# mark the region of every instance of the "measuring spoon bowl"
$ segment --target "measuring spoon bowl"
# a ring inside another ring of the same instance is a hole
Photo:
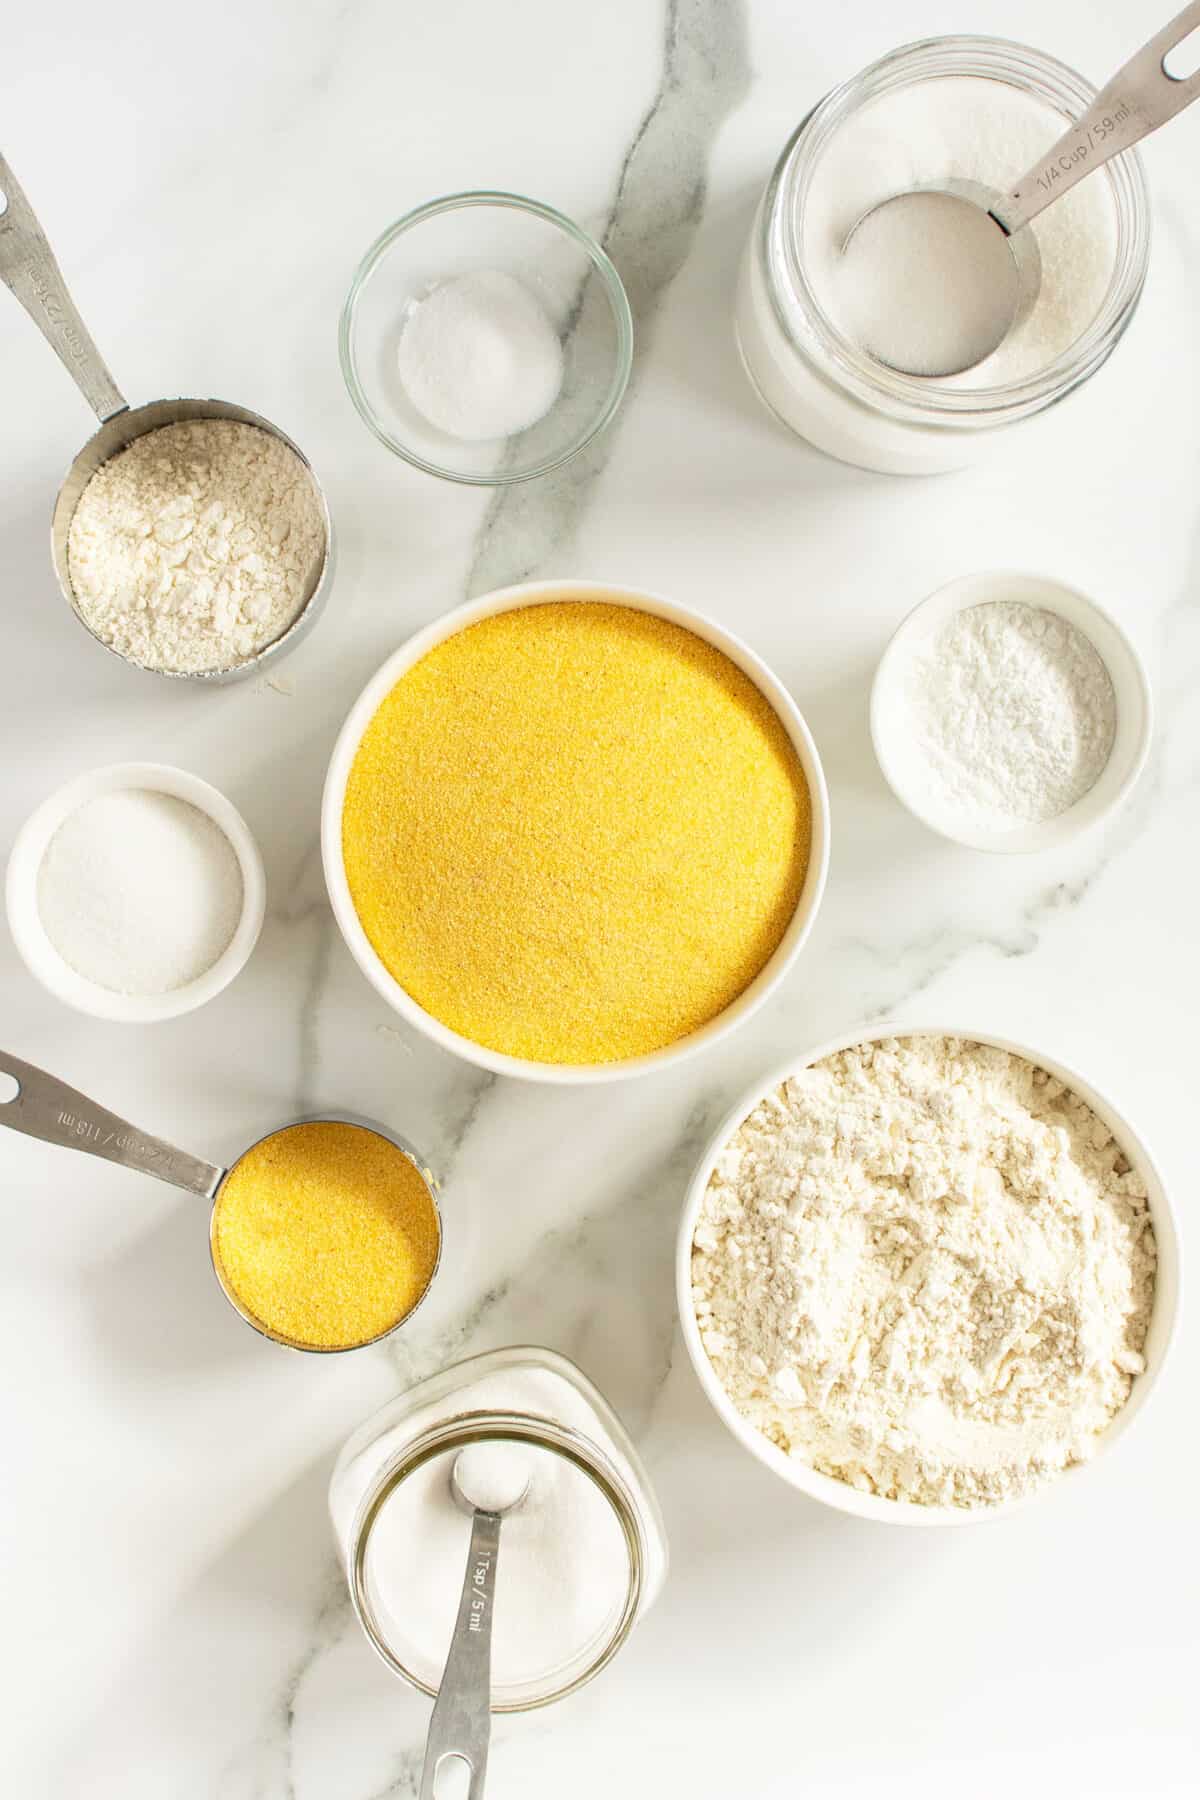
[[[1086,109],[1005,194],[971,181],[949,178],[888,197],[867,210],[852,224],[842,246],[843,256],[858,260],[864,279],[890,265],[882,256],[872,271],[869,251],[890,252],[899,292],[886,297],[891,304],[932,305],[972,285],[971,319],[950,322],[925,343],[920,357],[906,355],[907,346],[864,340],[864,348],[880,362],[902,374],[938,379],[960,374],[986,360],[1032,309],[1041,286],[1041,259],[1029,223],[1114,156],[1136,145],[1200,96],[1200,68],[1179,77],[1167,70],[1167,57],[1200,27],[1200,0],[1193,0],[1125,63]]]
[[[1005,197],[984,184],[955,178],[905,191],[877,203],[855,221],[841,248],[848,267],[858,262],[865,290],[874,292],[874,271],[887,270],[890,279],[882,316],[884,327],[903,302],[903,318],[895,347],[876,322],[860,322],[859,333],[867,350],[878,361],[900,373],[943,379],[966,371],[988,358],[1031,312],[1042,283],[1041,253],[1032,231],[1010,234],[997,213]],[[970,296],[967,304],[957,305],[958,295]]]
[[[153,1177],[210,1202],[210,1257],[215,1278],[229,1304],[259,1335],[288,1348],[315,1354],[340,1354],[384,1341],[411,1319],[427,1297],[440,1269],[444,1237],[437,1181],[414,1148],[405,1139],[375,1121],[340,1113],[324,1113],[293,1119],[259,1136],[227,1167],[202,1160],[138,1128],[45,1071],[5,1051],[0,1051],[0,1077],[7,1076],[18,1090],[7,1101],[0,1095],[0,1124],[23,1135],[86,1154]],[[437,1230],[437,1254],[424,1287],[408,1310],[388,1328],[367,1340],[347,1345],[322,1346],[301,1342],[275,1331],[248,1311],[224,1275],[214,1241],[221,1188],[240,1163],[261,1144],[298,1124],[340,1123],[366,1130],[396,1146],[415,1166],[429,1193]]]

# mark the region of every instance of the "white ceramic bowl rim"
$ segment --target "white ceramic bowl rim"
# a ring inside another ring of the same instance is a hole
[[[6,911],[14,942],[29,971],[50,993],[79,1011],[107,1020],[130,1023],[156,1023],[191,1012],[219,994],[244,967],[258,940],[265,914],[266,881],[260,850],[241,814],[219,790],[184,769],[151,762],[126,762],[99,767],[70,780],[45,799],[19,830],[9,857],[6,879]],[[242,912],[234,934],[221,956],[195,980],[161,995],[128,995],[109,990],[85,978],[66,963],[42,927],[37,901],[37,876],[48,844],[61,823],[87,801],[99,795],[134,788],[162,792],[190,803],[211,819],[225,835],[237,856],[243,883]]]
[[[817,749],[805,721],[787,689],[742,641],[696,611],[642,590],[591,581],[562,579],[506,587],[467,603],[417,632],[384,662],[352,706],[334,746],[323,794],[321,836],[324,871],[334,916],[353,957],[376,990],[393,1009],[440,1047],[492,1072],[545,1082],[574,1085],[622,1079],[668,1066],[718,1040],[752,1014],[778,986],[805,944],[821,902],[828,871],[830,834],[828,793]],[[810,792],[812,830],[809,863],[799,902],[781,942],[755,979],[731,1005],[700,1029],[661,1050],[618,1062],[569,1065],[537,1062],[494,1051],[455,1032],[421,1008],[385,968],[366,935],[353,904],[342,859],[342,811],[347,780],[361,737],[383,699],[403,674],[434,647],[484,617],[558,600],[578,600],[624,606],[666,618],[716,646],[747,674],[775,710],[799,756]]]
[[[748,1090],[727,1115],[702,1156],[684,1200],[676,1246],[676,1296],[683,1339],[700,1384],[718,1416],[743,1447],[789,1485],[827,1505],[875,1522],[921,1527],[984,1523],[1015,1512],[1068,1481],[1077,1481],[1099,1456],[1110,1450],[1144,1412],[1176,1334],[1180,1308],[1179,1222],[1160,1174],[1141,1138],[1110,1101],[1065,1063],[1000,1035],[962,1027],[897,1022],[854,1031],[794,1056]],[[920,1036],[945,1036],[1001,1049],[1035,1064],[1062,1081],[1103,1119],[1124,1151],[1146,1178],[1158,1252],[1155,1300],[1146,1347],[1147,1370],[1135,1380],[1128,1401],[1102,1435],[1090,1462],[1073,1465],[1054,1481],[1022,1497],[997,1506],[977,1509],[925,1506],[864,1493],[785,1454],[741,1415],[716,1375],[701,1340],[692,1297],[691,1258],[697,1216],[716,1160],[732,1134],[761,1100],[794,1073],[856,1045]]]
[[[896,797],[918,820],[948,840],[970,849],[1004,854],[1038,852],[1064,843],[1112,814],[1125,800],[1145,766],[1152,733],[1153,696],[1145,666],[1133,642],[1114,618],[1085,592],[1057,578],[1032,571],[998,569],[976,572],[954,579],[930,593],[913,607],[894,631],[877,666],[870,697],[870,732],[879,767]],[[961,611],[1000,600],[1013,600],[1056,613],[1089,638],[1110,672],[1117,704],[1117,731],[1108,761],[1093,787],[1059,817],[1027,826],[996,831],[972,830],[935,811],[912,781],[906,779],[891,748],[897,717],[892,687],[913,650],[944,622]]]

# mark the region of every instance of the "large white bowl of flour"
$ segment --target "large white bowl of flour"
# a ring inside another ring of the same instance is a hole
[[[972,1523],[1002,1516],[1065,1481],[1075,1483],[1097,1454],[1121,1440],[1147,1404],[1168,1353],[1178,1314],[1179,1253],[1176,1221],[1161,1178],[1141,1139],[1113,1105],[1075,1072],[1043,1052],[982,1031],[894,1024],[833,1041],[792,1059],[744,1095],[716,1132],[690,1183],[677,1236],[677,1297],[685,1346],[709,1401],[737,1441],[781,1478],[812,1498],[864,1518],[916,1526]],[[895,1108],[918,1132],[916,1153],[896,1158],[876,1132],[881,1115],[859,1056],[832,1065],[830,1137],[815,1156],[812,1094],[791,1117],[782,1084],[848,1052],[893,1058],[892,1044],[913,1045],[913,1070],[940,1065],[945,1039],[984,1052],[966,1081],[918,1080],[919,1101]],[[1111,1173],[1097,1179],[1114,1217],[1087,1221],[1089,1152],[1071,1096],[1095,1117],[1121,1153]],[[1122,1289],[1121,1249],[1128,1241],[1123,1168],[1134,1217],[1144,1204],[1158,1253],[1149,1306],[1143,1252],[1130,1252],[1129,1291]],[[1104,1334],[1133,1292],[1135,1254],[1148,1321],[1138,1354],[1117,1348],[1122,1332]],[[989,1052],[1002,1052],[1043,1073],[1031,1127],[1003,1083],[1020,1073]],[[1045,1202],[1044,1151],[1060,1180],[1085,1182],[1058,1207]],[[1063,1379],[1062,1469],[1053,1469],[1056,1396],[1037,1387]],[[999,1096],[980,1137],[980,1068]],[[834,1395],[824,1415],[812,1385],[817,1368]],[[837,1185],[862,1181],[861,1204],[837,1200]],[[839,1089],[847,1066],[868,1086],[861,1094]],[[733,1303],[741,1310],[727,1335],[719,1314]],[[984,1284],[1003,1268],[1010,1281],[991,1295]],[[1071,1381],[1072,1362],[1081,1356],[1088,1371],[1085,1382]],[[710,1185],[727,1216],[713,1224]],[[823,1208],[818,1190],[824,1178],[835,1198]],[[1022,1383],[1033,1392],[1026,1424]],[[892,1498],[888,1484],[921,1498]]]

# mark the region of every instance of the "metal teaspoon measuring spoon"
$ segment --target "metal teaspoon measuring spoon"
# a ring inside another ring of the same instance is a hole
[[[101,424],[73,460],[57,496],[51,523],[51,555],[62,594],[82,626],[109,652],[138,667],[92,630],[76,603],[67,555],[70,525],[83,490],[100,466],[145,433],[186,420],[211,419],[229,420],[253,426],[286,445],[304,466],[320,509],[325,541],[319,561],[310,572],[304,601],[288,628],[256,654],[226,669],[182,672],[156,669],[144,671],[182,682],[226,683],[256,675],[268,661],[296,645],[316,619],[331,587],[333,568],[333,529],[324,493],[309,460],[291,438],[265,417],[241,406],[215,399],[162,398],[131,409],[114,381],[71,298],[51,248],[37,218],[6,160],[0,155],[0,278],[23,306],[70,374]]]
[[[1172,77],[1165,68],[1166,55],[1200,25],[1200,0],[1194,0],[1144,45],[1112,78],[1079,121],[1072,125],[1006,195],[981,183],[954,178],[892,196],[868,209],[853,223],[841,249],[844,258],[857,264],[865,282],[873,268],[894,268],[898,286],[931,298],[922,315],[935,309],[947,315],[944,332],[925,315],[919,321],[924,340],[921,368],[909,367],[895,346],[864,342],[872,357],[901,373],[938,379],[960,373],[987,359],[1031,309],[1041,286],[1041,258],[1029,223],[1106,161],[1139,142],[1200,96],[1200,69],[1185,78]],[[938,294],[969,294],[961,319]]]
[[[472,1452],[463,1450],[456,1459],[451,1473],[450,1490],[458,1506],[472,1518],[471,1536],[455,1627],[428,1731],[419,1800],[442,1800],[442,1794],[482,1800],[490,1740],[491,1718],[491,1642],[496,1576],[502,1518],[522,1504],[529,1490],[528,1477],[518,1491],[515,1486],[489,1511],[472,1499],[470,1472],[464,1466]]]

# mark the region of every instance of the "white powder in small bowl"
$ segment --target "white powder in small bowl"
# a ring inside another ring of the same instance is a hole
[[[914,651],[894,682],[887,728],[896,769],[922,809],[961,831],[1001,831],[1046,822],[1061,816],[1085,796],[1103,773],[1113,746],[1117,722],[1116,696],[1108,667],[1085,634],[1054,611],[1004,599],[959,610]]]
[[[510,437],[527,429],[547,413],[558,397],[563,377],[563,356],[559,337],[537,298],[520,282],[503,271],[481,270],[450,278],[434,286],[425,297],[413,303],[405,319],[397,353],[400,378],[411,404],[432,426],[461,441],[485,441]]]
[[[37,876],[37,901],[41,924],[56,952],[76,973],[100,987],[124,995],[150,996],[171,993],[195,981],[218,961],[234,937],[243,909],[243,878],[235,850],[219,826],[197,807],[172,795],[145,789],[123,789],[87,800],[65,819],[49,842]]]

